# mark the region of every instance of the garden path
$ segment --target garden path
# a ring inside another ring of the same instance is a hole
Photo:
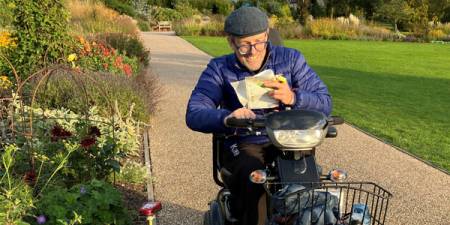
[[[159,215],[160,225],[171,225],[180,224],[193,225],[202,224],[202,214],[208,208],[207,203],[214,198],[218,190],[212,178],[211,145],[211,135],[194,132],[188,129],[185,124],[185,115],[186,105],[191,92],[201,72],[205,67],[211,57],[172,33],[155,33],[150,32],[141,34],[145,44],[151,51],[151,70],[158,75],[164,87],[163,99],[160,104],[160,110],[152,122],[151,141],[151,155],[155,180],[155,194],[157,199],[163,202],[163,209]],[[342,125],[338,127],[339,133],[338,138],[326,140],[317,151],[317,157],[320,164],[327,170],[333,167],[339,167],[347,169],[351,180],[366,180],[375,182],[393,193],[394,197],[390,203],[387,225],[423,225],[427,224],[440,225],[450,225],[450,176],[348,125]]]

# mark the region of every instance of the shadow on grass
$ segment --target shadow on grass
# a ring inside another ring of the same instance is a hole
[[[372,73],[348,69],[336,68],[311,65],[328,86],[333,99],[334,106],[333,114],[340,115],[347,121],[383,139],[443,168],[450,172],[450,123],[450,77],[446,79],[411,76],[396,74],[384,74]]]

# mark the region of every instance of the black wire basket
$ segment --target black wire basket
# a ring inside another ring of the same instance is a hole
[[[265,187],[270,196],[270,225],[371,225],[381,225],[385,224],[389,201],[393,195],[375,183],[367,182],[337,182],[325,181],[318,183],[266,183]]]

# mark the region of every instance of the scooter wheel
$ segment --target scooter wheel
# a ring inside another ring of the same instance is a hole
[[[225,218],[222,212],[222,210],[219,203],[215,200],[214,200],[210,202],[210,210],[206,211],[204,215],[204,225],[224,225],[225,223]]]
[[[204,213],[203,221],[203,225],[211,225],[210,216],[210,212],[209,210]]]

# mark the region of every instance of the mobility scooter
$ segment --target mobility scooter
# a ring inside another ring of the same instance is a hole
[[[267,225],[274,225],[381,225],[385,224],[389,200],[393,195],[375,183],[369,182],[346,182],[347,174],[343,169],[334,169],[324,174],[320,166],[316,163],[315,152],[317,146],[326,138],[333,138],[337,136],[337,131],[334,125],[343,124],[343,119],[339,117],[327,117],[319,112],[307,110],[290,110],[268,114],[264,118],[250,119],[243,119],[229,118],[225,121],[228,126],[247,130],[246,135],[267,135],[274,146],[278,148],[280,153],[276,158],[273,163],[266,165],[266,169],[253,171],[248,178],[253,182],[263,185],[267,195]],[[224,160],[224,151],[230,151],[224,148],[223,143],[229,137],[222,134],[213,134],[213,176],[215,183],[221,187],[216,199],[212,200],[209,204],[210,208],[204,215],[204,225],[244,225],[233,216],[230,201],[229,180],[232,173],[223,166]]]

